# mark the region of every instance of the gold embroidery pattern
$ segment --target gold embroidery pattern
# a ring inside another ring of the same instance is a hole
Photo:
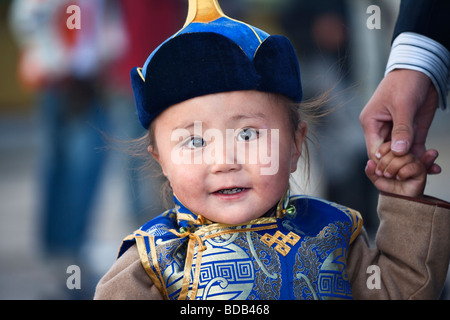
[[[270,236],[270,235],[266,233],[261,239],[261,241],[270,247],[274,244],[276,243],[277,244],[274,249],[285,257],[288,254],[291,249],[291,247],[287,244],[291,244],[293,246],[302,238],[296,234],[292,232],[289,232],[287,236],[282,233],[278,231],[273,235],[275,236]]]

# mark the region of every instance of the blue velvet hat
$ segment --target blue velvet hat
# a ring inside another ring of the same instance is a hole
[[[140,123],[146,130],[159,114],[171,105],[196,97],[214,93],[244,90],[254,90],[282,94],[296,102],[301,102],[302,92],[299,67],[297,57],[290,41],[285,37],[272,35],[247,24],[228,17],[222,12],[217,0],[189,0],[189,11],[186,23],[182,29],[163,43],[150,55],[142,68],[135,67],[131,72],[131,80]]]

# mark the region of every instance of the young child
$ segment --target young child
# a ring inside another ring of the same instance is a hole
[[[289,192],[289,179],[302,153],[307,131],[307,111],[300,106],[301,90],[298,62],[289,40],[280,36],[271,36],[260,30],[225,16],[216,1],[191,0],[188,19],[183,29],[168,40],[152,53],[142,69],[137,68],[132,71],[132,82],[141,124],[148,129],[149,151],[159,163],[173,190],[175,207],[152,220],[124,239],[117,261],[98,284],[95,299],[370,299],[429,299],[438,298],[447,274],[450,249],[450,203],[423,196],[426,178],[426,166],[436,160],[437,154],[431,149],[420,162],[412,156],[394,157],[387,142],[380,147],[378,161],[369,160],[366,170],[368,176],[381,192],[379,202],[380,227],[376,238],[376,248],[370,249],[359,212],[340,205],[308,196],[292,196]],[[372,270],[379,270],[379,278],[370,278]]]

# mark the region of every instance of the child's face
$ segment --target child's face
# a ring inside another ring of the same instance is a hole
[[[235,92],[212,94],[191,99],[170,107],[157,117],[154,124],[154,133],[157,150],[148,149],[159,162],[172,187],[174,193],[183,204],[195,213],[203,216],[211,221],[229,224],[241,224],[260,217],[276,205],[288,188],[290,174],[296,170],[307,125],[302,124],[296,131],[296,139],[294,139],[287,111],[281,100],[268,94],[255,91],[235,91]]]

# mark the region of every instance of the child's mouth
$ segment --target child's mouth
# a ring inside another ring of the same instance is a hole
[[[239,193],[247,189],[248,188],[231,188],[229,189],[222,189],[217,191],[216,193],[227,195],[231,195]]]

